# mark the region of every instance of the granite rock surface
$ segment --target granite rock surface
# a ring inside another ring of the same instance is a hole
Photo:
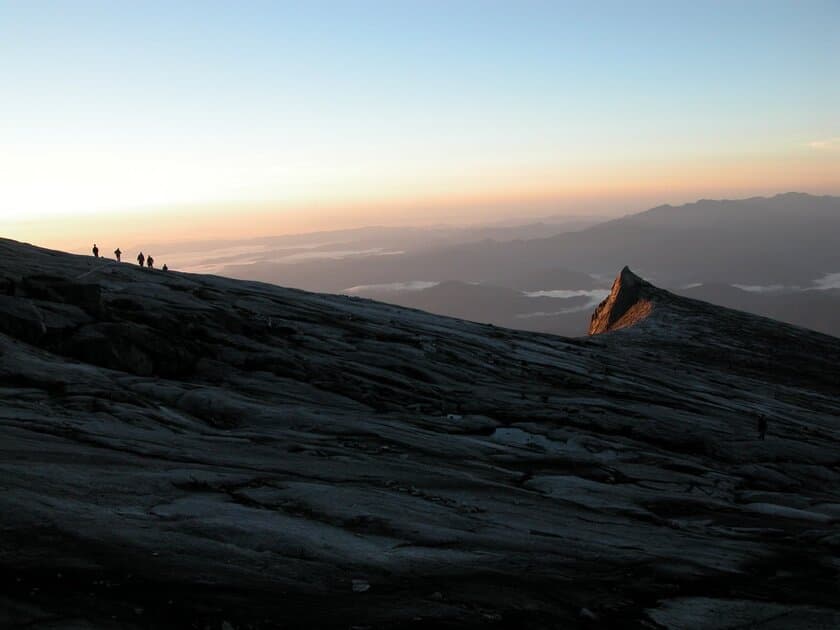
[[[0,628],[386,628],[437,627],[578,628],[840,628],[840,339],[672,295],[623,270],[615,292],[599,308],[592,337],[574,339],[495,328],[344,296],[322,295],[218,277],[159,272],[0,240]],[[767,439],[757,436],[760,417],[767,421]],[[635,308],[633,322],[617,326]]]

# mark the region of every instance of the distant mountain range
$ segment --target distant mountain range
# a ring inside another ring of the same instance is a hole
[[[768,285],[776,283],[809,285],[824,274],[840,271],[840,249],[837,236],[840,232],[840,197],[787,193],[768,198],[755,198],[733,201],[704,200],[676,207],[666,205],[595,226],[570,237],[562,235],[534,243],[532,256],[548,255],[548,250],[555,249],[556,263],[570,268],[605,274],[623,262],[662,283],[714,282],[736,284]]]
[[[561,268],[609,277],[615,268],[628,263],[663,284],[714,282],[754,284],[787,283],[810,283],[823,274],[840,271],[840,252],[836,235],[840,233],[840,197],[788,193],[773,197],[718,201],[704,200],[681,206],[663,206],[575,231],[538,239],[500,240],[489,239],[405,253],[383,265],[375,257],[363,256],[343,260],[341,264],[321,260],[293,266],[274,263],[226,267],[223,274],[266,280],[282,284],[338,292],[353,285],[395,282],[421,279],[495,282],[501,274],[523,277],[549,269]]]
[[[221,240],[139,244],[134,249],[155,252],[158,259],[170,261],[172,267],[193,272],[223,272],[229,275],[231,269],[245,268],[252,274],[273,269],[275,265],[282,265],[281,270],[289,264],[313,263],[317,268],[317,262],[413,253],[486,240],[502,242],[521,239],[531,239],[584,229],[600,222],[601,218],[582,216],[550,216],[511,224],[493,224],[470,226],[393,227],[379,226],[234,240]],[[338,286],[325,279],[327,290],[342,290],[352,285]],[[316,275],[311,281],[320,283]]]
[[[593,295],[608,289],[614,270],[628,264],[664,287],[705,286],[695,292],[704,299],[840,335],[837,293],[823,290],[833,284],[820,281],[840,272],[840,197],[789,193],[741,200],[704,200],[680,206],[667,205],[596,224],[592,218],[574,218],[562,223],[557,217],[517,226],[484,226],[469,228],[375,228],[215,244],[212,255],[198,247],[191,252],[179,252],[188,262],[188,269],[324,292],[345,292],[501,326],[573,335],[585,333],[588,324],[585,310],[575,310],[585,291]],[[780,289],[771,295],[762,289]]]

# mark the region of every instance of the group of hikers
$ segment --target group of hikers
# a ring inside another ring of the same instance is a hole
[[[151,255],[145,256],[141,250],[137,257],[137,262],[141,268],[145,266],[149,269],[154,269],[154,259]],[[122,252],[118,247],[114,252],[117,263],[121,262]],[[99,249],[96,243],[94,243],[92,250],[93,255],[95,258],[99,258]],[[163,271],[168,271],[168,267],[165,263],[162,268]]]

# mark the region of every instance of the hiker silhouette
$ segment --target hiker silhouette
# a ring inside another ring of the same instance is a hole
[[[118,247],[114,252],[117,262],[121,262],[121,251]]]
[[[166,272],[167,270],[168,272],[168,268],[167,264],[164,263],[163,267],[162,265],[162,271]]]
[[[97,245],[95,244],[94,243],[92,250],[92,252],[95,258],[98,258],[99,256],[99,249]]]
[[[758,430],[759,436],[761,440],[765,440],[767,429],[767,421],[766,416],[760,415],[758,419]]]
[[[145,262],[145,258],[144,253],[140,252],[137,257],[138,264],[142,267],[143,267]]]
[[[149,269],[153,269],[154,261],[153,257],[152,256],[148,256],[147,259],[147,266]]]

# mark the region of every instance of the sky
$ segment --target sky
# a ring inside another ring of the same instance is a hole
[[[371,224],[463,223],[550,214],[619,214],[663,203],[797,191],[840,195],[840,4],[837,0],[612,2],[421,0],[261,2],[58,2],[0,0],[0,235],[50,245],[155,235],[156,240],[273,234]]]

